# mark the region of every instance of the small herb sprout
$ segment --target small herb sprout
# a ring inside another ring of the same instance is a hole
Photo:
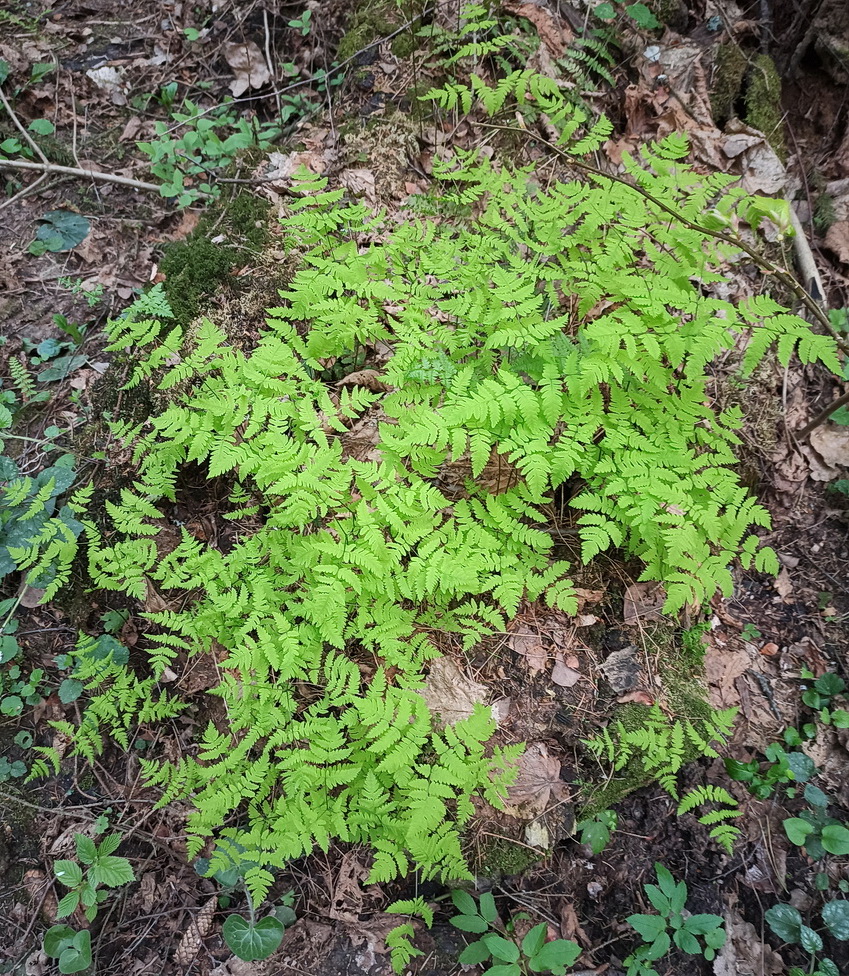
[[[597,813],[592,817],[576,823],[575,830],[580,833],[580,842],[590,847],[593,855],[598,855],[608,844],[612,833],[616,828],[618,820],[617,814],[610,810],[604,810]]]
[[[685,882],[676,882],[667,868],[656,862],[655,867],[658,885],[646,884],[644,889],[653,906],[657,909],[659,915],[637,914],[629,916],[627,920],[643,939],[643,943],[625,961],[628,976],[656,976],[656,971],[650,964],[665,956],[670,950],[673,944],[689,955],[700,955],[710,962],[726,940],[722,917],[711,914],[689,914],[685,909],[687,890]]]
[[[805,786],[804,797],[811,809],[802,812],[799,817],[792,817],[784,820],[784,828],[789,840],[798,847],[804,846],[812,860],[820,860],[828,853],[834,855],[849,855],[849,829],[838,820],[828,816],[827,811],[830,802],[828,796],[815,785],[809,783]]]
[[[466,946],[458,960],[463,965],[493,964],[483,972],[497,976],[523,976],[530,973],[550,973],[560,976],[573,964],[581,953],[580,947],[572,941],[560,939],[546,942],[547,924],[535,925],[519,942],[511,930],[513,926],[505,926],[499,919],[493,895],[489,892],[482,893],[478,902],[466,891],[456,890],[451,893],[452,901],[461,914],[451,919],[451,924],[463,932],[480,934],[480,938]]]
[[[106,836],[98,844],[83,834],[75,834],[77,857],[81,863],[73,860],[57,860],[54,864],[54,873],[58,881],[71,890],[59,901],[56,918],[62,918],[71,914],[81,905],[89,922],[96,917],[99,906],[108,898],[108,890],[135,881],[134,871],[126,858],[113,854],[123,840],[121,834],[113,833]]]
[[[48,957],[58,959],[58,969],[61,974],[73,974],[88,969],[92,964],[91,943],[91,936],[89,930],[76,931],[63,923],[52,927],[45,933],[43,944],[44,952]]]

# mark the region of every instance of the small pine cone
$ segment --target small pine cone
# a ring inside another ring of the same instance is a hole
[[[195,919],[191,921],[178,946],[174,953],[173,960],[178,966],[187,966],[193,961],[201,947],[206,936],[210,931],[217,904],[217,896],[213,896],[205,903]]]

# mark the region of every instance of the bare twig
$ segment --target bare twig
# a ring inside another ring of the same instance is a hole
[[[36,171],[48,174],[56,173],[91,179],[97,181],[117,184],[141,190],[159,192],[161,186],[131,178],[82,168],[63,166],[46,161],[40,162],[12,159],[0,159],[0,168]]]
[[[841,407],[849,403],[849,390],[827,406],[803,428],[795,433],[798,438],[806,437],[809,433],[826,421],[829,417]]]

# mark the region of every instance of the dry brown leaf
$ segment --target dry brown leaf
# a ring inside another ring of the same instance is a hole
[[[372,204],[376,203],[376,196],[375,177],[373,171],[363,168],[345,169],[339,176],[339,182],[344,186],[355,196],[364,197],[367,203]]]
[[[507,813],[520,819],[531,820],[546,810],[552,801],[557,802],[566,786],[560,778],[560,761],[550,755],[545,744],[538,742],[530,745],[518,761],[518,774],[514,784],[510,787],[505,808]]]
[[[773,583],[774,588],[784,602],[788,602],[788,598],[792,596],[794,587],[788,571],[786,567],[782,567],[777,577]]]
[[[565,661],[563,657],[562,652],[558,652],[555,658],[555,662],[551,674],[551,679],[553,683],[561,687],[571,687],[575,685],[581,676],[579,671]],[[577,664],[577,658],[571,656],[567,659]]]
[[[810,443],[826,465],[832,468],[841,467],[849,467],[849,427],[826,423],[812,430],[809,436]]]
[[[239,97],[249,89],[255,89],[260,88],[269,83],[272,77],[261,50],[255,42],[247,40],[240,42],[228,42],[223,45],[223,51],[225,59],[233,71],[235,76],[229,87],[234,97]]]
[[[509,645],[512,650],[524,658],[531,673],[535,674],[545,670],[549,655],[543,643],[542,637],[525,626],[521,624],[509,637]]]
[[[736,640],[728,644],[722,644],[715,638],[706,647],[704,657],[705,678],[708,684],[711,706],[720,709],[740,706],[740,696],[735,681],[750,669],[753,663],[748,650],[745,645]]]
[[[656,705],[656,699],[645,690],[637,690],[618,696],[617,703],[635,703],[650,706]]]
[[[451,724],[469,717],[473,714],[475,704],[484,702],[488,696],[488,687],[476,682],[463,672],[451,658],[442,657],[432,663],[422,694],[431,712],[441,717],[443,723]]]
[[[849,221],[839,221],[832,224],[826,233],[824,243],[831,251],[835,253],[840,261],[845,264],[849,264]]]
[[[540,5],[533,3],[516,3],[509,0],[503,4],[504,9],[531,22],[536,29],[540,39],[554,57],[561,57],[574,38],[574,34],[565,23],[554,16],[551,11]]]
[[[372,369],[365,369],[350,373],[336,383],[336,387],[342,387],[355,386],[367,388],[373,392],[380,392],[389,391],[393,388],[383,380],[380,373],[376,370]]]
[[[633,583],[625,590],[623,613],[625,625],[631,625],[653,621],[660,621],[663,617],[662,610],[666,597],[665,591],[661,584],[650,581]]]

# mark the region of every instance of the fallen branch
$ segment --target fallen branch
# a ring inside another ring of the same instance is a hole
[[[89,178],[96,181],[117,184],[141,190],[159,192],[161,186],[127,177],[81,168],[63,166],[58,164],[12,159],[0,159],[0,169],[13,169],[37,171],[46,174],[61,174],[84,178]]]

